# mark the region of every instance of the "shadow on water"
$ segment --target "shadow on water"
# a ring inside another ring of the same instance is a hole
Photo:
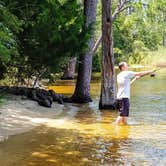
[[[156,165],[158,163],[164,164],[165,152],[165,148],[156,146],[156,138],[139,138],[135,137],[135,138],[130,137],[132,127],[128,126],[114,126],[114,134],[111,133],[111,130],[106,133],[82,131],[78,129],[65,129],[68,127],[56,128],[52,123],[49,127],[49,123],[48,126],[41,126],[27,133],[16,136],[12,136],[6,141],[0,144],[0,164],[4,166],[15,166],[19,165],[24,166],[47,166],[45,165],[53,166],[57,165],[59,166],[63,165],[65,166],[72,165],[70,166],[83,165],[95,166],[102,165],[138,165],[136,164],[145,165]],[[160,143],[164,143],[164,140],[160,139]],[[108,128],[113,130],[113,126]]]
[[[49,128],[42,126],[42,128],[37,128],[31,132],[20,135],[19,138],[15,136],[10,137],[8,141],[0,145],[1,149],[1,159],[0,163],[5,166],[10,165],[14,166],[19,165],[26,166],[32,165],[39,166],[51,165],[49,166],[56,165],[97,165],[109,163],[122,164],[121,160],[124,156],[120,152],[121,144],[127,145],[130,141],[123,138],[117,140],[113,140],[105,138],[98,136],[94,136],[90,134],[82,134],[77,131],[78,130]],[[10,158],[7,157],[10,156]]]

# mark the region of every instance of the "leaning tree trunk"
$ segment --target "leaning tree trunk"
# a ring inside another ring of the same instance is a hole
[[[61,79],[66,80],[70,80],[74,79],[74,77],[76,65],[77,58],[76,57],[71,59],[70,59],[66,67],[63,75]]]
[[[101,94],[99,104],[99,108],[102,109],[113,109],[115,105],[116,93],[116,87],[115,74],[114,63],[113,46],[112,27],[112,13],[111,8],[112,4],[112,0],[102,0],[102,75],[101,90]]]
[[[92,53],[91,51],[93,47],[94,43],[94,29],[91,35],[91,39],[89,41],[88,46],[89,44],[89,48],[88,52],[83,55],[80,56],[79,61],[78,74],[76,86],[75,91],[72,97],[72,101],[75,102],[80,103],[84,103],[92,101],[90,95],[90,83],[91,79],[92,61]],[[88,27],[92,25],[90,24],[95,24],[96,20],[96,14],[97,0],[84,0],[84,7],[85,23],[85,27]]]

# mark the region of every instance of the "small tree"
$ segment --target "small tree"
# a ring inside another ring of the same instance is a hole
[[[76,68],[76,64],[77,58],[75,57],[76,58],[71,58],[65,67],[65,69],[63,75],[61,79],[65,80],[69,80],[74,79],[74,76]]]

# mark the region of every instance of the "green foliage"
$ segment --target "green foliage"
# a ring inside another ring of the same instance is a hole
[[[44,71],[51,72],[55,72],[60,71],[66,61],[71,57],[79,56],[81,54],[87,49],[87,42],[90,36],[92,27],[88,28],[83,27],[84,23],[83,10],[77,0],[70,1],[64,0],[26,0],[28,1],[16,0],[11,1],[9,0],[4,0],[4,4],[12,14],[12,17],[16,19],[11,22],[10,26],[15,25],[12,30],[16,29],[14,35],[16,35],[17,43],[14,39],[15,46],[18,46],[18,54],[12,57],[12,62],[9,61],[8,66],[10,66],[8,69],[8,74],[14,77],[29,78],[33,75],[40,75]],[[16,27],[16,22],[17,18],[21,24],[21,30],[17,34]],[[3,50],[7,58],[7,55],[11,56],[11,52],[8,51],[10,50],[0,49]],[[6,34],[5,38],[9,43],[9,38]]]
[[[94,25],[92,25],[88,28],[84,26],[83,8],[80,4],[78,0],[69,1],[67,0],[28,0],[24,1],[20,0],[0,0],[0,79],[6,76],[7,80],[10,78],[28,78],[34,75],[38,75],[46,69],[49,76],[49,72],[57,72],[62,70],[66,62],[72,57],[81,55],[86,51],[88,42]],[[150,61],[150,58],[157,60],[157,56],[162,57],[155,52],[163,43],[164,46],[163,38],[166,38],[166,0],[146,0],[142,1],[135,1],[133,4],[134,11],[129,15],[126,9],[116,19],[113,23],[114,45],[115,64],[122,60],[129,60],[130,63],[142,63],[153,62],[154,60]],[[100,71],[101,63],[101,46],[93,58],[93,71]],[[95,37],[97,40],[101,33],[101,4],[99,1],[98,6],[98,10]],[[115,10],[118,0],[113,1],[113,11]],[[154,51],[156,56],[152,55]]]
[[[0,78],[1,80],[4,76],[4,74],[6,71],[7,66],[10,61],[12,61],[12,57],[16,55],[18,55],[18,47],[16,39],[16,35],[21,29],[20,30],[21,23],[16,16],[11,13],[2,1],[0,1]]]
[[[115,20],[113,25],[114,39],[115,60],[116,64],[119,60],[126,60],[128,59],[134,63],[141,63],[146,55],[147,50],[155,50],[160,46],[162,45],[162,41],[164,36],[166,36],[165,31],[166,21],[164,21],[164,17],[166,20],[166,16],[163,14],[166,9],[165,3],[163,0],[155,1],[148,0],[146,1],[138,1],[134,3],[133,4],[134,11],[130,15],[125,11],[119,15],[117,19]],[[118,48],[118,53],[120,50],[120,54],[116,54]]]
[[[151,1],[147,0],[148,4],[149,2],[149,7],[147,11],[147,17],[148,17],[150,21],[149,21],[152,27],[154,27],[156,30],[158,35],[163,39],[160,40],[163,40],[166,36],[166,27],[165,29],[166,25],[166,1],[164,0]],[[160,45],[166,46],[166,43],[162,41],[161,41]]]
[[[114,53],[115,58],[116,56],[115,60],[115,64],[121,63],[119,62],[122,61],[123,57],[124,59],[126,58],[124,57],[123,56],[122,52],[123,51],[118,48],[115,48],[113,49]]]
[[[87,36],[85,31],[84,33],[83,24],[83,12],[80,5],[78,5],[77,1],[61,1],[63,2],[56,0],[52,1],[47,1],[41,5],[40,5],[42,12],[38,15],[36,24],[34,27],[34,32],[33,30],[35,45],[35,54],[41,57],[40,58],[32,56],[34,57],[32,58],[36,58],[40,65],[41,64],[49,66],[52,69],[57,70],[57,69],[61,63],[61,62],[65,60],[65,57],[74,57],[79,55],[87,48],[87,44],[86,46],[88,35]]]
[[[6,61],[10,60],[12,54],[18,54],[17,49],[17,45],[15,35],[14,33],[18,32],[20,28],[20,23],[16,16],[15,16],[6,8],[2,2],[1,0],[0,2],[0,61]]]
[[[93,56],[92,67],[92,71],[95,72],[100,72],[101,70],[101,50],[102,52],[101,48],[102,47],[100,47],[98,52]]]
[[[113,28],[114,32],[113,30],[114,40],[114,48],[118,48],[120,50],[124,53],[127,54],[125,53],[130,53],[132,50],[132,45],[134,38],[132,34],[132,31],[131,31],[133,24],[131,20],[126,18],[126,17],[127,16],[123,15],[121,16],[114,21]]]
[[[144,8],[142,3],[139,3],[135,5],[135,11],[132,15],[131,17],[134,23],[134,37],[136,40],[140,40],[144,43],[147,48],[152,49],[157,49],[160,44],[161,44],[162,36],[159,31],[158,27],[159,27],[158,25],[154,25],[151,20],[151,17],[149,17],[148,13],[152,5],[151,3],[145,5],[147,6],[145,7]],[[157,22],[154,23],[157,24]]]
[[[166,48],[164,47],[159,47],[157,50],[153,51],[148,51],[146,55],[145,57],[144,55],[144,60],[141,62],[146,65],[153,64],[153,65],[164,64],[166,63]]]
[[[133,63],[135,64],[142,63],[149,50],[145,47],[144,43],[141,41],[136,40],[135,42],[134,40],[133,47],[132,46],[133,50],[132,54],[129,58],[129,62],[130,64]]]
[[[152,50],[152,51],[156,50],[161,46],[163,41],[162,42],[164,35],[166,39],[166,32],[165,34],[166,28],[166,17],[165,13],[166,9],[166,1],[164,0],[155,1],[149,0],[140,1],[142,0],[138,1],[133,1],[132,4],[132,8],[134,9],[131,14],[129,14],[128,9],[120,13],[113,23],[113,30],[114,46],[114,50],[115,64],[116,64],[120,61],[125,61],[129,60],[132,63],[143,63],[145,58],[149,56],[147,53],[147,50]],[[96,41],[101,33],[101,4],[99,1],[98,5],[97,16]],[[113,8],[112,6],[113,12],[115,9],[118,1],[116,0],[117,1],[113,1]],[[135,48],[138,43],[143,46],[141,47]],[[100,49],[98,49],[96,54],[101,54]],[[92,64],[96,67],[97,64],[95,59],[94,58],[95,62]],[[100,62],[98,65],[100,66]]]

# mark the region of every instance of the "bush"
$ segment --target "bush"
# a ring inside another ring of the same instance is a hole
[[[144,59],[146,56],[147,54],[148,56],[148,50],[149,52],[148,48],[146,48],[143,42],[138,40],[135,40],[132,47],[133,51],[129,57],[128,61],[129,61],[130,64],[138,64],[143,63]]]

